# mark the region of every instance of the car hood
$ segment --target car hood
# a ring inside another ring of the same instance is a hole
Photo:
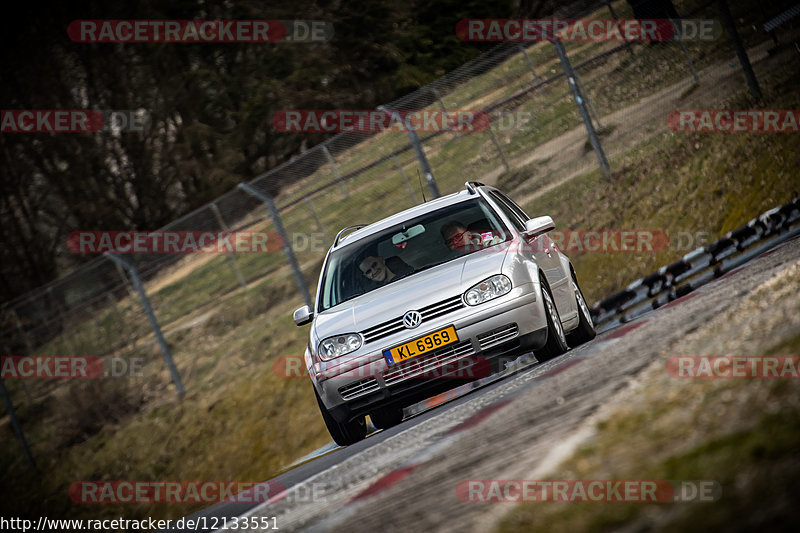
[[[501,273],[504,260],[508,252],[500,247],[492,247],[453,260],[394,282],[334,307],[317,315],[314,324],[315,332],[319,339],[338,334],[360,331],[401,316],[409,310],[422,308],[448,298],[460,295],[475,284],[493,275]]]

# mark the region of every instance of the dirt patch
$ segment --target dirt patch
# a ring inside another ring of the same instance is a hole
[[[668,130],[666,117],[672,109],[702,109],[722,105],[725,99],[745,89],[740,68],[729,60],[721,61],[698,72],[700,83],[696,86],[693,78],[689,74],[681,81],[642,99],[637,103],[600,118],[603,127],[613,127],[613,131],[602,142],[605,155],[610,159],[628,152],[631,148]],[[582,124],[562,135],[535,147],[531,155],[514,159],[508,163],[516,168],[534,163],[540,164],[540,174],[556,174],[557,179],[531,193],[515,198],[523,205],[580,175],[598,168],[596,153],[583,151],[587,137],[586,129]],[[782,67],[786,55],[790,50],[778,55],[770,56],[767,51],[773,43],[766,42],[747,51],[759,78],[767,77],[772,70]]]

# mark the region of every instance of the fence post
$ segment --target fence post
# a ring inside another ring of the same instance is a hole
[[[117,271],[130,297],[133,298],[135,297],[135,291],[131,284],[130,280],[126,275],[124,269],[120,264],[115,262],[114,264]]]
[[[605,2],[610,12],[612,19],[618,20],[616,13],[610,1],[606,0],[608,1]],[[627,51],[632,55],[634,54],[633,50],[629,41],[623,36],[625,46]]]
[[[349,192],[345,183],[341,176],[339,169],[335,162],[326,145],[322,144],[322,149],[326,158],[328,162],[331,166],[334,174],[340,184],[342,191],[345,196],[349,196]]]
[[[726,0],[718,0],[718,4],[721,17],[735,49],[749,88],[751,94],[756,101],[762,100],[762,94],[759,85],[748,56],[737,30],[728,6]]]
[[[491,125],[491,121],[487,128],[487,130],[495,147],[499,154],[505,168],[506,172],[510,172],[510,168],[500,144],[493,131]]]
[[[699,77],[694,67],[693,62],[689,54],[687,47],[683,41],[682,36],[680,30],[673,20],[671,21],[675,34],[678,39],[680,45],[687,60],[690,70],[695,81],[695,83],[699,83]]]
[[[118,255],[113,253],[106,252],[102,254],[115,263],[123,266],[126,270],[140,298],[143,308],[148,319],[171,376],[172,381],[176,387],[180,399],[186,393],[179,373],[174,364],[171,354],[149,300],[136,268],[134,264]]]
[[[237,187],[265,203],[267,207],[273,222],[284,243],[284,251],[290,266],[294,274],[298,288],[305,302],[309,307],[313,307],[313,303],[307,285],[293,251],[291,247],[291,243],[284,227],[277,208],[271,195],[258,190],[246,183],[240,183]]]
[[[28,335],[24,329],[19,317],[14,309],[9,309],[9,313],[14,317],[16,328],[20,334],[25,344],[27,351],[27,355],[32,355],[33,350],[33,346]]]
[[[606,180],[610,178],[610,167],[601,145],[600,141],[595,130],[576,82],[576,77],[568,58],[563,45],[559,40],[552,41],[555,47],[578,108],[580,114],[588,133],[590,142],[596,154],[601,171]]]
[[[438,91],[435,87],[431,87],[430,89],[434,94],[440,105],[443,111],[447,111],[446,107]]]
[[[225,253],[226,258],[230,263],[237,277],[238,282],[243,289],[247,290],[247,284],[243,277],[242,273],[238,266],[234,253]],[[211,202],[210,207],[216,219],[222,230],[227,231],[231,230],[225,221],[218,207],[215,202]]]
[[[26,333],[18,316],[14,309],[9,309],[9,313],[14,318],[17,329],[25,345],[26,351],[26,355],[33,355],[33,346],[27,333]],[[22,381],[21,385],[27,401],[30,403],[33,401],[25,381]],[[8,346],[4,346],[7,354],[11,353]]]
[[[527,51],[524,45],[520,43],[518,47],[521,51],[524,57],[528,67],[532,74],[534,82],[535,83],[539,84],[539,91],[542,96],[545,96],[543,81],[538,75],[535,70],[532,60],[528,57]]]
[[[33,348],[27,334],[24,330],[20,321],[14,309],[9,309],[9,313],[14,317],[16,323],[16,327],[25,345],[26,350],[25,355],[33,355]],[[28,403],[32,403],[33,400],[24,379],[20,383],[26,399]],[[11,350],[6,344],[3,347],[7,355],[11,355]]]
[[[64,312],[61,300],[53,296],[53,286],[51,285],[47,287],[46,292],[48,296],[48,300],[50,303],[50,308],[56,311],[63,331],[67,329],[67,318]],[[62,350],[69,353],[74,351],[72,343],[68,345],[65,336],[61,335],[57,339]]]
[[[412,146],[426,180],[429,189],[433,198],[440,198],[440,193],[428,161],[418,136],[413,128],[407,128],[407,132]],[[376,108],[390,115],[393,113],[381,105]],[[398,122],[403,123],[402,119],[398,116],[397,118]]]
[[[323,226],[314,206],[311,198],[308,195],[304,196],[304,200],[309,209],[319,231],[324,234],[327,239],[329,237]]]
[[[14,407],[2,377],[0,374],[0,391],[14,431],[22,447],[25,458],[29,465],[35,469],[36,465],[27,442],[21,425],[16,415]]]
[[[603,128],[603,127],[600,121],[599,115],[596,110],[580,77],[577,72],[574,72],[575,76],[575,80],[581,95],[583,99],[587,104],[587,108],[597,125],[598,130]]]
[[[409,129],[408,134],[417,157],[419,161],[429,189],[431,193],[432,198],[436,198],[440,197],[440,193],[431,169],[420,140],[417,134],[414,130]]]

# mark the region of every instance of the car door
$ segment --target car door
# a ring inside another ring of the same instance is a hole
[[[548,234],[543,234],[530,241],[530,254],[544,272],[552,293],[562,321],[571,318],[577,311],[573,294],[569,281],[569,272],[564,269],[553,243]],[[525,231],[525,222],[531,218],[514,202],[498,189],[486,191],[490,198],[512,223],[517,231]]]

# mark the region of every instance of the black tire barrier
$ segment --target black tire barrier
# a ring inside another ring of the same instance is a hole
[[[796,198],[790,202],[766,211],[743,226],[726,234],[709,244],[691,251],[675,262],[661,267],[655,272],[635,281],[623,290],[613,294],[595,303],[590,310],[598,332],[607,330],[684,296],[701,286],[722,276],[784,241],[800,234],[800,198]]]

